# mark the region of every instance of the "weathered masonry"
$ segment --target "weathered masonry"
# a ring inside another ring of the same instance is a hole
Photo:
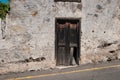
[[[79,65],[81,64],[92,63],[96,63],[105,61],[109,61],[113,60],[120,59],[120,4],[120,0],[11,0],[10,3],[10,14],[7,18],[7,26],[3,29],[1,26],[2,30],[0,32],[1,37],[0,38],[0,73],[6,72],[17,71],[33,70],[53,68],[57,65],[64,65],[66,66],[75,64]],[[4,37],[3,39],[2,35],[4,31]]]

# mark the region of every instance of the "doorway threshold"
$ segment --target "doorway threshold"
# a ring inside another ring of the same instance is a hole
[[[69,66],[56,66],[57,69],[63,69],[68,68],[77,67],[79,65],[71,65]]]

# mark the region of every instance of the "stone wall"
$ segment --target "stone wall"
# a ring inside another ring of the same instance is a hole
[[[1,21],[1,17],[0,20],[0,28],[1,30],[1,24],[2,26]],[[1,35],[1,31],[0,30],[0,35]],[[0,38],[1,38],[1,37],[0,36]]]
[[[120,1],[118,0],[82,0],[82,7],[80,2],[54,2],[54,0],[11,0],[11,7],[10,16],[8,16],[7,21],[7,26],[5,29],[5,38],[0,37],[0,73],[13,71],[11,72],[30,70],[47,69],[55,66],[55,18],[61,17],[76,18],[81,18],[81,33],[80,31],[81,37],[81,44],[80,55],[81,53],[80,60],[80,64],[93,63],[97,63],[105,61],[109,61],[113,60],[120,59],[120,26],[119,28],[120,22]]]
[[[91,63],[96,62],[109,61],[117,59],[119,59],[120,51],[120,0],[82,0],[82,6],[83,4],[82,11],[82,25],[81,29],[82,33],[81,46],[81,59],[82,63]]]
[[[0,46],[0,65],[2,65],[0,68],[0,73],[7,72],[13,71],[11,72],[30,70],[46,69],[48,68],[55,67],[55,24],[55,18],[62,17],[80,18],[81,16],[81,3],[75,2],[54,2],[54,0],[11,0],[10,4],[11,4],[10,16],[7,17],[9,17],[7,22],[8,22],[9,25],[6,27],[5,32],[6,36],[3,40],[1,37],[0,41],[1,45]]]

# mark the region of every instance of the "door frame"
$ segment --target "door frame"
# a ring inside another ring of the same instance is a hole
[[[79,32],[78,37],[79,41],[78,42],[78,49],[79,47],[78,54],[78,64],[76,65],[79,65],[80,58],[81,54],[80,55],[81,49],[81,18],[77,18],[67,17],[56,17],[55,20],[55,56],[56,66],[57,64],[57,27],[56,29],[57,25],[57,20],[61,19],[66,20],[78,20],[79,22],[79,27],[78,34]]]

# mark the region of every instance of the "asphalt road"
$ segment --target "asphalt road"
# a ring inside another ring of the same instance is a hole
[[[80,66],[68,68],[61,69],[55,68],[57,69],[52,69],[44,71],[35,71],[20,73],[9,73],[5,75],[0,75],[0,80],[120,80],[120,61],[114,61],[114,62],[97,64],[96,64],[80,65]]]

